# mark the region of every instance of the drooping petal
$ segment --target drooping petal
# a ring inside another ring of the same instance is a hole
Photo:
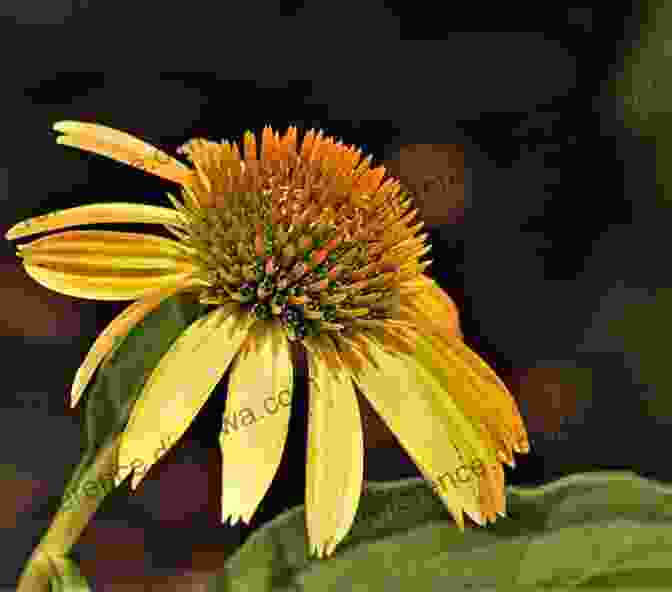
[[[331,555],[336,545],[345,537],[353,523],[360,499],[363,476],[363,440],[360,414],[355,391],[349,373],[342,370],[343,364],[328,337],[306,338],[310,390],[306,477],[306,520],[310,553],[322,557]]]
[[[142,275],[122,275],[118,273],[101,275],[92,275],[88,273],[59,271],[40,265],[24,264],[24,268],[30,277],[42,286],[65,295],[86,299],[115,301],[122,300],[133,300],[140,298],[157,289],[173,286],[193,276],[189,273],[157,274],[143,271]]]
[[[186,165],[153,146],[127,133],[103,125],[74,121],[61,121],[54,124],[53,129],[66,134],[57,138],[59,144],[65,145],[96,153],[110,158],[177,183],[186,184],[191,180],[193,173]]]
[[[17,223],[6,232],[6,239],[11,240],[45,232],[76,226],[105,223],[138,223],[177,226],[184,227],[186,223],[185,216],[176,210],[164,207],[132,203],[102,203],[76,207],[52,212]]]
[[[476,474],[473,463],[486,464],[483,452],[481,458],[475,451],[483,451],[486,446],[478,433],[441,388],[435,379],[411,357],[403,354],[395,355],[386,352],[373,340],[362,336],[369,344],[369,353],[375,359],[381,370],[366,365],[359,373],[353,374],[356,382],[374,409],[392,431],[409,454],[425,477],[434,484],[436,490],[460,528],[464,528],[462,510],[474,520],[481,525],[485,523],[482,505],[482,490],[484,485]]]
[[[527,453],[529,446],[526,431],[514,399],[504,383],[479,355],[464,344],[461,333],[456,333],[452,328],[457,319],[457,309],[451,298],[432,280],[424,275],[407,283],[408,297],[402,297],[402,319],[412,321],[426,337],[425,360],[438,369],[442,369],[447,384],[462,385],[454,390],[459,396],[454,399],[470,417],[477,416],[487,426],[490,433],[497,442],[501,461],[513,464],[512,450]]]
[[[505,498],[503,484],[499,482],[500,462],[512,463],[511,449],[515,438],[512,423],[510,395],[493,383],[480,379],[459,355],[445,346],[443,342],[435,338],[419,336],[416,342],[415,358],[440,384],[449,395],[451,400],[478,431],[486,445],[486,457],[481,460],[488,469],[483,477],[483,483],[493,488],[491,501],[491,509],[500,508],[497,512],[502,513]],[[454,337],[453,342],[463,342]]]
[[[118,273],[122,275],[126,272],[135,274],[144,270],[152,272],[179,273],[196,272],[197,268],[190,259],[186,248],[178,242],[171,239],[146,234],[96,230],[70,231],[44,237],[18,247],[20,256],[27,265],[40,265],[59,271],[74,271],[84,274],[89,272],[93,275]]]
[[[286,335],[278,321],[256,324],[250,331],[248,339],[232,364],[222,431],[219,438],[222,455],[222,522],[229,520],[232,526],[242,518],[243,522],[248,523],[268,489],[280,463],[288,431],[293,385],[292,361]]]
[[[413,280],[401,285],[400,318],[404,320],[411,320],[422,329],[423,334],[433,334],[438,333],[463,338],[460,326],[459,311],[456,305],[449,295],[440,288],[433,280],[422,274]]]
[[[135,489],[146,473],[175,443],[185,432],[220,380],[248,334],[248,330],[255,319],[235,305],[226,305],[218,308],[191,324],[180,336],[163,356],[147,381],[132,411],[127,425],[121,437],[119,456],[119,469],[115,482],[120,483],[129,473],[133,472],[131,487]]]
[[[118,315],[113,320],[100,334],[90,349],[75,376],[71,391],[71,407],[76,406],[95,371],[102,361],[112,350],[118,341],[122,339],[148,314],[157,307],[166,299],[183,290],[187,289],[193,285],[193,280],[187,279],[166,288],[160,288],[150,293],[141,299],[131,304]]]
[[[481,391],[480,400],[484,416],[486,413],[485,409],[493,409],[494,417],[488,413],[488,417],[495,419],[494,425],[499,426],[498,432],[502,441],[506,443],[507,462],[511,460],[511,450],[522,453],[529,453],[529,440],[524,424],[514,398],[504,383],[480,356],[459,339],[451,339],[447,337],[428,336],[428,340],[431,346],[436,350],[436,357],[440,356],[447,362],[441,366],[446,369],[451,367],[456,371],[468,375],[470,381]]]

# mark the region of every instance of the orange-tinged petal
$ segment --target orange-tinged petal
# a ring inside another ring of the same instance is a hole
[[[110,158],[177,183],[186,184],[192,179],[193,173],[186,165],[153,146],[125,132],[98,124],[74,121],[61,121],[54,124],[53,129],[66,134],[57,138],[59,144],[65,145],[96,153]]]
[[[418,278],[405,283],[401,288],[401,318],[415,323],[426,334],[435,334],[461,338],[463,335],[460,327],[459,312],[456,305],[449,295],[434,284],[433,280],[421,274]]]
[[[173,209],[164,207],[132,203],[103,203],[82,206],[56,211],[37,217],[31,218],[16,224],[6,232],[6,238],[10,240],[75,226],[105,223],[138,223],[164,225],[182,227],[186,226],[186,220],[184,215]]]

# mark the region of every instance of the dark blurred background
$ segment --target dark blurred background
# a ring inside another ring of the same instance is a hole
[[[666,193],[665,140],[655,136],[667,126],[665,78],[653,79],[640,67],[656,58],[661,72],[669,51],[655,30],[670,22],[644,3],[568,7],[566,2],[528,4],[410,4],[402,11],[377,1],[179,4],[52,0],[48,4],[5,0],[0,11],[4,60],[3,103],[6,116],[0,196],[0,231],[27,217],[57,209],[101,201],[137,201],[166,205],[171,184],[107,159],[57,145],[50,125],[61,119],[92,121],[128,131],[170,152],[191,137],[239,139],[245,129],[314,127],[365,149],[413,189],[430,228],[434,257],[432,274],[459,304],[465,340],[498,370],[516,396],[530,432],[533,451],[507,477],[512,484],[538,484],[575,471],[625,468],[661,480],[672,480],[672,470],[661,446],[672,422],[667,373],[667,339],[672,302],[665,256],[670,216]],[[66,405],[73,375],[96,335],[127,304],[77,300],[48,291],[30,280],[18,265],[12,243],[1,242],[0,342],[6,383],[0,416],[2,486],[0,511],[1,585],[10,585],[47,526],[80,453],[82,413]],[[109,496],[75,548],[75,556],[96,590],[191,589],[256,527],[304,499],[305,397],[296,397],[288,447],[278,475],[250,528],[220,525],[218,434],[225,400],[220,388],[173,452],[158,464],[133,496],[124,488]],[[416,470],[377,419],[365,409],[368,479],[383,480],[417,475]],[[629,81],[634,78],[650,92],[640,96]],[[649,108],[642,127],[641,105]]]

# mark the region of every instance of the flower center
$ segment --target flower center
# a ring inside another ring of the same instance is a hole
[[[286,224],[264,221],[266,208],[259,206],[256,226],[250,229],[251,210],[243,207],[247,220],[236,215],[236,209],[203,208],[198,214],[192,211],[189,243],[195,247],[197,262],[210,286],[204,289],[200,297],[201,302],[217,305],[236,300],[260,320],[279,318],[290,340],[298,340],[325,330],[340,331],[375,324],[381,320],[394,317],[399,305],[398,265],[386,263],[381,257],[371,257],[368,241],[358,238],[349,229],[318,221]],[[254,196],[246,195],[248,206],[257,200]]]
[[[188,222],[186,234],[177,234],[189,247],[206,286],[200,295],[201,302],[218,305],[236,301],[259,319],[279,319],[292,341],[324,331],[344,333],[389,325],[392,318],[401,323],[401,286],[421,274],[432,261],[418,261],[431,248],[425,244],[426,234],[417,235],[423,223],[411,224],[418,211],[411,208],[411,199],[398,182],[390,178],[381,184],[385,168],[369,169],[371,156],[360,162],[361,152],[309,130],[299,148],[296,143],[296,129],[291,127],[282,139],[265,126],[260,154],[253,133],[245,132],[243,159],[237,145],[194,139],[180,149],[196,167],[193,181],[183,186],[184,205],[171,197],[175,206],[184,213]]]

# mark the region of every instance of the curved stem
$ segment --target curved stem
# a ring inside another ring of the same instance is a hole
[[[105,476],[112,476],[117,467],[117,456],[119,444],[118,435],[98,453],[94,462],[84,473],[78,484],[85,494],[77,496],[74,504],[69,507],[67,503],[60,507],[47,531],[29,559],[22,573],[17,586],[17,592],[50,592],[50,580],[55,575],[53,566],[48,558],[55,556],[65,556],[73,546],[111,488],[100,487],[103,479],[108,480]],[[93,490],[100,492],[94,498],[86,491],[88,485],[94,485]]]

